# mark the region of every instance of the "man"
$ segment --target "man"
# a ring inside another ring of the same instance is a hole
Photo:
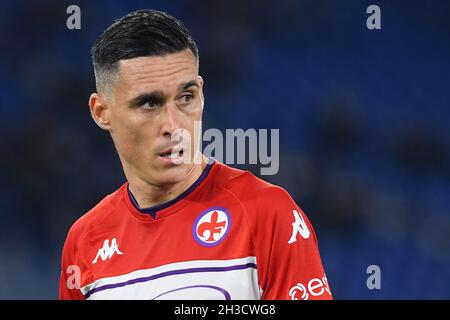
[[[115,22],[97,40],[92,50],[97,92],[91,95],[89,102],[92,117],[99,127],[110,132],[128,181],[77,221],[70,230],[63,249],[60,288],[60,299],[332,299],[320,258],[316,236],[309,220],[284,189],[265,182],[246,172],[234,169],[200,154],[197,139],[185,139],[195,136],[195,123],[201,121],[204,102],[203,91],[203,80],[198,74],[198,49],[188,31],[181,22],[165,13],[152,10],[143,10],[131,13]]]

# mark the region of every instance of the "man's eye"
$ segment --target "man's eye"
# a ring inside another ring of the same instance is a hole
[[[148,109],[153,109],[157,107],[157,103],[153,101],[149,100],[146,101],[141,104],[141,105],[143,108]]]
[[[183,95],[180,99],[180,102],[183,104],[187,104],[191,102],[193,98],[193,95],[191,94],[185,94],[187,95]]]

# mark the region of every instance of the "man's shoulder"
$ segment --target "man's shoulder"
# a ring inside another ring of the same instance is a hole
[[[270,205],[274,205],[278,203],[292,200],[288,192],[284,188],[266,181],[256,176],[251,172],[230,167],[230,166],[220,163],[219,181],[220,185],[226,189],[239,199],[243,203],[250,203],[263,206]]]
[[[93,207],[74,222],[70,228],[69,235],[79,237],[93,226],[99,224],[111,214],[117,206],[118,202],[120,202],[122,198],[123,188],[126,188],[126,183],[118,189],[112,193],[106,196]]]
[[[278,225],[291,226],[293,217],[294,210],[304,215],[303,211],[298,206],[291,196],[285,189],[281,187],[263,180],[259,178],[250,172],[236,169],[222,164],[222,176],[227,176],[220,179],[220,186],[239,202],[254,234],[260,236],[264,237],[264,233],[274,226]]]

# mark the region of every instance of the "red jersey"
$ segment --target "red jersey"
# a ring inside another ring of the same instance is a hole
[[[319,253],[317,239],[312,226],[306,216],[285,190],[264,181],[245,171],[237,170],[215,160],[210,162],[196,182],[180,196],[164,204],[146,209],[140,209],[129,190],[127,183],[105,198],[72,225],[65,242],[62,257],[62,269],[60,281],[60,299],[294,299],[331,299],[332,297]]]

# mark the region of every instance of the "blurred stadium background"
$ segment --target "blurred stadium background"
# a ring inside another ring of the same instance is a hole
[[[89,114],[87,100],[95,86],[89,50],[96,37],[115,19],[135,9],[152,8],[167,11],[185,22],[199,45],[201,73],[206,80],[204,128],[280,128],[281,163],[278,175],[263,178],[286,187],[315,225],[323,261],[334,296],[339,299],[450,299],[450,92],[450,3],[446,1],[314,1],[289,0],[252,2],[223,0],[212,1],[41,1],[2,1],[0,12],[0,151],[0,220],[0,299],[57,299],[61,248],[67,232],[73,222],[125,180],[109,135],[96,127]],[[371,4],[380,5],[382,14],[382,30],[370,31],[366,28],[366,7]],[[66,8],[73,3],[81,7],[81,30],[68,30]],[[366,268],[373,263],[381,268],[381,290],[368,290]]]

